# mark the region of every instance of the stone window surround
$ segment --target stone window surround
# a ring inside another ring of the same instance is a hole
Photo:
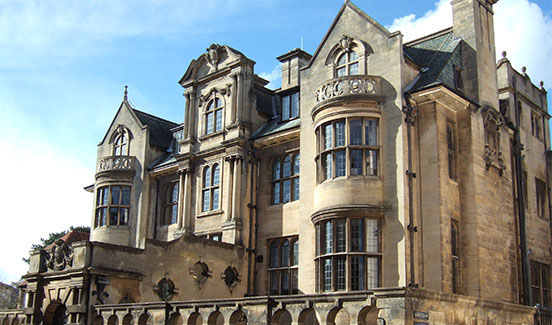
[[[200,139],[218,135],[224,132],[225,124],[225,114],[226,102],[224,96],[218,94],[217,90],[215,89],[209,93],[205,99],[201,98],[203,109],[202,130]],[[212,122],[212,129],[209,133],[209,119],[208,121],[209,114],[213,114]],[[217,128],[217,118],[220,118],[220,128]],[[216,106],[216,101],[220,101],[220,106]]]
[[[456,181],[458,173],[457,171],[458,165],[457,159],[458,155],[457,150],[458,146],[457,143],[456,128],[454,122],[447,120],[446,124],[447,156],[448,170],[448,174],[450,179]]]
[[[205,164],[201,168],[201,172],[199,181],[201,186],[198,186],[198,210],[197,217],[202,217],[210,215],[222,213],[222,195],[221,191],[223,171],[223,166],[222,161],[216,160]],[[219,171],[218,180],[218,184],[213,185],[213,167],[218,166]],[[204,210],[204,192],[208,190],[210,194],[209,199],[209,209]],[[218,206],[215,208],[213,208],[213,196],[216,192],[216,189],[218,189]],[[209,178],[210,183],[209,186],[205,187],[205,180],[206,182],[205,174],[208,167],[211,174]]]
[[[317,167],[317,183],[320,184],[326,181],[343,177],[377,177],[380,173],[380,168],[379,164],[381,147],[380,142],[380,125],[378,117],[368,116],[352,116],[339,118],[321,123],[316,126],[316,147],[317,153],[315,160]],[[361,131],[361,140],[362,144],[351,144],[351,120],[362,120]],[[376,120],[375,127],[376,127],[375,136],[376,145],[369,145],[365,144],[366,136],[366,128],[368,120]],[[362,172],[355,174],[352,171],[352,150],[362,150],[361,166]],[[338,175],[337,166],[337,152],[345,152],[345,175]],[[325,149],[324,136],[324,127],[332,123],[332,143],[331,148]],[[336,122],[344,121],[344,141],[342,145],[337,143],[336,132]],[[325,162],[323,158],[329,155],[332,155],[332,177],[328,178],[326,176]],[[367,159],[375,160],[375,166],[371,166],[374,173],[369,172],[367,165]]]
[[[368,259],[376,262],[377,274],[371,280],[376,282],[374,287],[378,287],[381,283],[382,271],[381,273],[383,255],[382,250],[382,219],[376,215],[362,216],[364,213],[359,211],[359,215],[348,213],[340,213],[330,216],[319,216],[312,219],[315,224],[316,232],[315,264],[316,266],[316,288],[317,292],[326,292],[347,291],[366,290],[370,280]],[[351,220],[363,220],[360,228],[364,231],[360,235],[362,239],[361,249],[351,250]],[[367,249],[367,220],[377,220],[377,236],[371,239],[377,240],[377,248],[374,252]],[[362,258],[362,267],[357,271],[362,272],[363,277],[356,280],[358,287],[353,289],[352,268],[352,258]],[[337,222],[345,220],[345,246],[343,251],[336,252],[338,243],[337,228]],[[343,288],[338,288],[336,279],[338,271],[336,265],[336,259],[344,260],[345,283]],[[326,235],[322,228],[328,223],[326,222],[331,222],[332,235],[331,240],[332,246],[329,253],[322,252],[325,248],[323,244],[326,240]],[[331,289],[325,289],[324,284],[324,266],[322,263],[326,260],[330,260],[331,268]]]
[[[113,133],[110,140],[112,155],[115,156],[129,156],[130,152],[130,143],[133,137],[129,129],[123,125],[118,125],[116,129]]]
[[[296,170],[296,161],[300,160],[300,151],[294,151],[284,155],[278,156],[271,160],[270,168],[271,172],[271,197],[270,199],[271,205],[281,204],[299,200],[299,197],[295,191],[299,185],[300,177],[300,170]],[[288,157],[290,160],[290,175],[284,177],[284,162]],[[290,185],[289,190],[289,200],[285,201],[284,183],[288,181]],[[279,174],[277,178],[275,175],[275,165],[278,161],[278,168]],[[276,189],[278,189],[278,196],[276,199]]]
[[[111,184],[98,187],[96,191],[94,221],[94,228],[116,226],[128,226],[130,215],[130,211],[132,195],[132,187],[128,184]],[[119,197],[119,203],[112,203],[112,188],[119,187],[120,188]],[[117,224],[112,224],[110,213],[112,209],[117,209]],[[122,188],[128,188],[128,205],[123,202]],[[106,188],[108,190],[106,195],[100,199],[100,196]],[[121,223],[122,211],[126,211],[126,216]],[[104,211],[105,215],[99,216],[100,211]],[[106,198],[107,202],[103,202]]]
[[[353,51],[357,54],[358,70],[358,75],[363,75],[367,74],[367,62],[369,54],[374,53],[373,49],[367,44],[362,41],[347,35],[343,35],[340,40],[336,42],[336,43],[328,53],[324,64],[327,66],[330,78],[331,79],[338,77],[337,73],[339,58],[344,54]],[[350,75],[347,72],[346,75]]]
[[[298,252],[298,235],[291,235],[282,237],[267,239],[267,256],[269,257],[267,261],[267,279],[268,283],[267,290],[269,295],[279,295],[298,294],[298,277],[298,261],[299,257],[295,255],[295,246],[297,243],[297,254]],[[282,245],[287,242],[287,264],[282,262],[282,256],[283,254]],[[287,292],[284,291],[283,277],[287,276]],[[275,280],[274,284],[278,284],[278,290],[273,292],[272,289],[273,280]],[[273,250],[275,246],[277,250],[275,257]]]

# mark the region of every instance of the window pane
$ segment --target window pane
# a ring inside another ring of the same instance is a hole
[[[290,177],[291,175],[291,158],[290,156],[286,156],[283,163],[283,177]]]
[[[336,177],[345,176],[346,174],[346,159],[345,150],[338,150],[340,151],[336,151]]]
[[[298,270],[296,269],[291,269],[291,293],[293,294],[297,294],[298,292]]]
[[[351,175],[362,175],[362,160],[363,150],[359,149],[355,149],[350,151],[351,169]]]
[[[367,175],[369,175],[373,176],[377,175],[378,155],[378,151],[376,150],[366,150],[366,171]]]
[[[222,130],[222,110],[219,110],[215,111],[215,131],[219,131]]]
[[[349,54],[349,62],[352,62],[358,60],[358,56],[356,52],[354,51],[350,51]]]
[[[296,154],[294,158],[294,175],[298,175],[300,172],[300,154]]]
[[[293,183],[293,200],[299,200],[300,196],[300,180],[298,177],[292,179]]]
[[[327,221],[326,223],[325,221],[325,252],[326,254],[331,253],[332,253],[333,249],[333,244],[332,223],[331,221]]]
[[[289,259],[290,247],[289,242],[288,240],[284,240],[281,245],[281,253],[280,266],[283,267],[289,267]]]
[[[362,145],[362,120],[360,119],[355,119],[350,121],[350,144],[353,145]]]
[[[128,208],[120,208],[120,216],[119,223],[120,225],[124,225],[128,224],[129,210]]]
[[[206,134],[214,133],[213,132],[213,118],[214,112],[208,112],[206,118]]]
[[[294,266],[298,265],[299,251],[299,244],[298,240],[295,240],[293,243],[293,248],[292,265]]]
[[[343,255],[343,257],[337,257],[336,260],[336,290],[345,290],[346,288],[346,259]]]
[[[123,186],[122,188],[121,186],[122,192],[122,198],[121,205],[131,206],[130,205],[130,198],[131,188],[128,186]],[[177,189],[176,190],[178,194],[178,187],[176,186]],[[178,199],[174,200],[177,201],[177,200]]]
[[[346,221],[345,219],[341,219],[336,221],[336,252],[345,252],[346,250]]]
[[[326,291],[331,291],[332,289],[332,262],[331,258],[325,258],[323,261],[323,265],[324,269],[323,270],[324,274],[323,285],[323,290]]]
[[[291,180],[288,179],[283,181],[283,195],[282,202],[285,203],[290,201],[291,199]]]
[[[359,64],[357,61],[356,63],[350,64],[349,67],[349,75],[358,75],[359,73]]]
[[[339,66],[342,65],[346,64],[346,55],[344,52],[338,59],[337,65]]]
[[[368,257],[367,260],[367,289],[377,288],[379,285],[379,263],[378,258],[372,257]]]
[[[178,202],[178,189],[179,191],[178,183],[174,183],[172,187],[171,200],[173,201],[170,201],[174,203]],[[123,187],[123,202],[125,199],[125,190]]]
[[[332,162],[333,164],[332,156],[331,152],[329,153],[324,154],[324,172],[325,178],[323,179],[331,179],[333,175]]]
[[[279,241],[277,240],[273,240],[270,246],[270,266],[271,268],[275,268],[278,267],[278,257],[279,245]]]
[[[379,227],[378,220],[376,219],[366,219],[366,251],[370,253],[375,253],[379,252]]]
[[[274,183],[273,184],[272,199],[273,204],[279,204],[280,202],[280,183],[278,182]]]
[[[290,117],[290,96],[288,95],[289,96],[284,96],[282,99],[282,120],[288,120]]]
[[[299,116],[299,93],[293,93],[291,96],[291,118],[294,118]]]
[[[214,108],[214,101],[211,101],[208,106],[207,109],[207,111],[212,111]]]
[[[210,167],[206,167],[204,170],[203,188],[205,188],[210,187],[211,183],[211,176]]]
[[[102,190],[102,205],[107,205],[109,201],[109,189],[108,187],[104,187]]]
[[[340,121],[335,122],[336,134],[336,146],[345,146],[345,122],[344,120],[340,120]]]
[[[202,198],[203,206],[202,211],[209,211],[210,209],[210,190],[204,190],[202,194]]]
[[[281,293],[279,294],[285,295],[289,294],[289,270],[282,270],[281,272],[280,270],[281,280]]]
[[[273,180],[276,180],[280,178],[280,160],[278,159],[273,162]]]
[[[215,98],[215,107],[217,107],[217,108],[222,106],[222,102],[221,102],[220,98]]]
[[[103,226],[107,224],[107,208],[102,208],[100,209],[101,213],[101,224],[99,224]]]
[[[103,199],[105,188],[99,188],[97,191],[97,195],[96,206],[100,206],[103,205]]]
[[[333,146],[332,124],[331,123],[324,126],[324,149],[331,149]]]
[[[212,185],[214,186],[218,186],[220,182],[220,166],[217,164],[216,163],[213,167],[213,178]]]
[[[359,252],[364,251],[363,244],[363,219],[357,218],[353,218],[355,219],[350,219],[351,235],[350,234],[351,242],[351,248],[350,250],[354,252]]]
[[[110,213],[109,220],[109,224],[112,225],[117,225],[118,221],[118,208],[110,208],[110,210],[109,215]]]
[[[279,293],[279,286],[278,271],[271,271],[270,274],[270,294],[273,295],[278,295]]]
[[[366,120],[365,129],[365,143],[366,145],[375,146],[377,145],[377,124],[378,126],[377,120],[373,119],[368,119],[370,120]]]
[[[219,188],[216,188],[212,190],[213,192],[213,198],[212,209],[215,210],[219,209]]]
[[[177,215],[178,205],[173,205],[171,208],[171,217],[170,222],[171,224],[175,224],[176,223]]]
[[[111,204],[119,204],[120,202],[120,187],[118,186],[112,186],[111,189]]]
[[[364,290],[365,286],[365,281],[364,260],[364,256],[352,256],[351,259],[351,290]]]

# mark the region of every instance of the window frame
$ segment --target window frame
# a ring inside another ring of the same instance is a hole
[[[455,126],[452,121],[447,121],[446,128],[447,153],[447,163],[449,179],[456,181],[458,176],[457,167],[458,169],[457,156],[458,158],[457,150],[458,146],[457,145],[457,141],[456,130]]]
[[[220,96],[214,95],[213,98],[208,101],[205,107],[204,118],[205,127],[204,128],[204,135],[206,136],[216,134],[224,130],[224,112],[225,104],[224,99]],[[212,120],[209,119],[212,113]],[[221,105],[217,105],[218,102]]]
[[[267,291],[269,295],[293,295],[299,293],[298,289],[299,245],[298,234],[289,236],[267,239],[267,256],[269,257],[267,263],[267,283],[268,281]],[[288,243],[287,260],[287,264],[283,263],[281,258],[284,254],[282,248],[286,242]],[[279,290],[273,291],[272,285],[277,284]],[[276,256],[274,256],[273,247],[276,247]],[[284,284],[287,284],[287,293],[285,290]],[[273,279],[277,279],[275,283],[273,283]],[[297,252],[295,251],[295,247],[297,247]],[[276,264],[272,264],[274,260]],[[274,257],[277,259],[273,260]]]
[[[552,304],[551,301],[550,274],[550,266],[546,264],[532,260],[530,261],[531,275],[531,285],[533,300],[533,304],[540,304],[545,306],[549,306]],[[548,278],[546,283],[542,280]]]
[[[271,172],[271,190],[270,205],[274,205],[283,204],[299,200],[300,198],[300,151],[295,151],[272,159],[270,166]],[[289,175],[285,176],[284,163],[289,158],[290,160],[290,171]],[[289,184],[289,200],[285,201],[286,196],[285,187],[287,181]],[[278,164],[278,174],[276,177],[276,164]]]
[[[113,156],[129,156],[130,152],[130,135],[128,131],[126,131],[123,127],[116,132],[116,136],[113,139],[113,145],[112,152]]]
[[[323,123],[317,126],[316,131],[316,146],[317,154],[315,158],[317,169],[317,183],[320,184],[328,180],[335,179],[341,177],[356,177],[360,176],[369,177],[379,177],[380,173],[380,154],[381,150],[380,139],[380,128],[379,117],[360,116],[358,117],[350,117],[337,119]],[[360,144],[352,143],[351,128],[352,121],[361,120],[360,131]],[[362,171],[355,173],[354,163],[353,154],[361,150],[361,166]],[[343,123],[343,131],[339,130],[341,123]],[[366,135],[368,130],[372,137]],[[332,134],[328,135],[330,129]],[[329,140],[331,140],[331,144],[328,145]],[[340,138],[343,132],[343,139]],[[374,123],[371,127],[369,123]],[[371,139],[375,136],[375,140]]]
[[[547,217],[546,204],[547,202],[546,197],[547,199],[546,190],[547,186],[546,182],[536,177],[535,178],[535,189],[536,214],[539,218],[544,219],[548,218]]]
[[[222,177],[222,171],[221,164],[218,162],[212,164],[204,166],[202,169],[201,180],[201,191],[200,198],[201,202],[200,209],[201,213],[207,213],[221,210],[221,194],[220,190]],[[218,181],[215,185],[215,168],[218,168]],[[206,198],[205,193],[208,193],[208,206],[206,209]],[[215,199],[216,197],[217,206],[214,206]],[[206,177],[207,173],[209,173],[209,178]]]
[[[336,54],[334,66],[334,77],[337,78],[360,75],[360,71],[361,57],[354,48],[349,49]],[[351,73],[351,67],[356,65],[357,73]],[[350,56],[353,52],[356,57],[353,61]],[[344,63],[340,63],[341,57],[345,57]],[[340,70],[344,68],[344,74],[340,75]]]
[[[130,219],[130,212],[132,197],[132,189],[131,185],[115,184],[113,185],[107,185],[98,187],[96,191],[94,221],[94,228],[114,226],[128,226]],[[113,188],[119,188],[119,199],[117,203],[112,203],[114,193]],[[123,188],[128,189],[128,204],[124,204],[123,199]],[[112,223],[112,218],[111,213],[113,209],[117,209],[117,223]],[[121,212],[126,208],[126,216],[122,216]],[[107,190],[107,193],[104,191]]]
[[[382,260],[383,256],[382,247],[382,223],[380,218],[356,216],[345,216],[320,220],[315,225],[316,235],[315,259],[317,292],[362,291],[380,287],[382,282]],[[353,251],[352,220],[361,220],[360,235],[362,249]],[[341,235],[338,231],[338,223],[342,223],[345,220],[345,250],[338,250]],[[344,282],[338,282],[340,276],[338,266],[344,265]],[[375,221],[375,235],[369,237],[368,232],[370,219],[373,228]],[[357,274],[362,276],[355,277],[353,273],[356,265],[358,265]],[[328,241],[328,229],[333,233]],[[373,249],[373,239],[375,239],[377,248]],[[375,266],[375,275],[369,271]],[[331,243],[332,247],[328,249],[327,242]]]

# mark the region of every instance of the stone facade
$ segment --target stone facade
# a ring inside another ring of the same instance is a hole
[[[137,110],[129,104],[126,94],[98,149],[90,241],[59,245],[56,268],[49,267],[53,254],[42,251],[32,253],[24,309],[0,314],[2,324],[30,323],[125,324],[529,324],[534,321],[534,304],[550,305],[550,150],[546,91],[534,85],[524,71],[516,72],[505,57],[495,64],[492,0],[453,0],[453,27],[404,44],[400,32],[391,33],[347,0],[313,55],[297,48],[277,58],[282,62],[282,87],[276,90],[266,89],[267,81],[254,74],[254,61],[229,46],[214,44],[190,64],[180,81],[186,101],[184,123],[177,124]]]

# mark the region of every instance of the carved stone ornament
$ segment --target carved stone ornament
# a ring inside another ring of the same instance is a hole
[[[228,266],[221,275],[221,277],[224,281],[227,286],[232,290],[241,280],[241,279],[238,272],[236,268],[231,266]]]
[[[220,49],[221,49],[220,45],[216,44],[211,44],[206,50],[208,54],[207,57],[208,62],[217,70],[218,68],[218,63],[220,59]]]
[[[212,272],[209,269],[208,265],[201,261],[199,261],[194,264],[192,268],[189,269],[189,272],[198,285],[200,289],[202,284],[207,278],[211,277]]]
[[[96,288],[97,289],[92,291],[92,296],[96,296],[97,298],[97,303],[100,304],[105,304],[105,298],[109,298],[109,293],[105,292],[105,288],[109,283],[108,279],[104,276],[100,276],[97,276],[95,282]]]
[[[500,130],[504,123],[504,118],[503,114],[496,112],[492,107],[485,106],[482,110],[483,123],[485,131],[485,145],[483,158],[485,163],[485,166],[488,171],[492,165],[497,168],[501,177],[506,167],[502,153],[500,150]]]
[[[55,243],[55,244],[47,254],[46,257],[48,270],[53,271],[60,271],[72,266],[73,258],[73,250],[69,246],[65,244],[64,240],[60,238]]]
[[[171,299],[176,293],[176,291],[174,283],[170,279],[164,278],[162,278],[153,289],[161,299],[166,301]]]
[[[349,36],[345,35],[343,35],[343,36],[339,42],[339,44],[340,48],[344,51],[349,52],[353,43],[353,38]]]

